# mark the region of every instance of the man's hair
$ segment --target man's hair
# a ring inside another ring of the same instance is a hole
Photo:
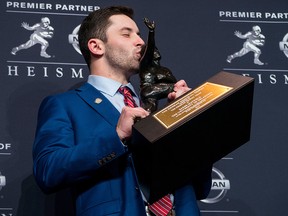
[[[109,18],[113,15],[117,15],[122,14],[127,16],[133,19],[134,13],[133,9],[125,6],[109,6],[111,7],[102,8],[98,10],[91,12],[83,21],[80,27],[78,34],[78,40],[80,49],[83,56],[89,68],[90,68],[90,64],[91,60],[90,52],[87,45],[89,40],[92,38],[97,38],[105,42],[107,41],[106,31],[107,29],[111,24],[109,20]]]

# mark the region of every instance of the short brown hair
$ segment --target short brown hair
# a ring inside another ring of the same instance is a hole
[[[91,12],[83,21],[79,30],[78,35],[78,40],[80,49],[83,56],[89,68],[90,68],[90,64],[91,60],[90,52],[87,45],[89,40],[92,38],[97,38],[105,42],[107,41],[106,32],[107,28],[111,25],[109,18],[113,15],[123,14],[133,19],[134,13],[133,9],[125,6],[109,6],[111,7],[102,8],[98,10]]]

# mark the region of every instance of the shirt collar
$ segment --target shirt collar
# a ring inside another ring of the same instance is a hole
[[[107,94],[111,96],[114,96],[117,92],[119,88],[122,84],[121,83],[109,78],[101,76],[95,75],[89,75],[88,77],[88,81],[86,81],[101,92]],[[130,82],[124,86],[126,86],[130,88],[134,94],[136,97],[137,95],[134,88]]]

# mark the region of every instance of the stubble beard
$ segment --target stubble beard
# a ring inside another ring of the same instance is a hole
[[[140,60],[135,57],[137,56],[133,56],[131,53],[124,50],[114,49],[116,48],[111,48],[110,46],[106,46],[106,54],[105,52],[106,58],[107,60],[112,67],[130,73],[135,74],[139,72],[140,62]]]

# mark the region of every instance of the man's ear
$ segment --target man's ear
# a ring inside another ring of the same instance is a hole
[[[104,52],[104,44],[102,40],[94,38],[93,38],[89,40],[88,43],[88,47],[91,53],[95,55],[102,55]]]

